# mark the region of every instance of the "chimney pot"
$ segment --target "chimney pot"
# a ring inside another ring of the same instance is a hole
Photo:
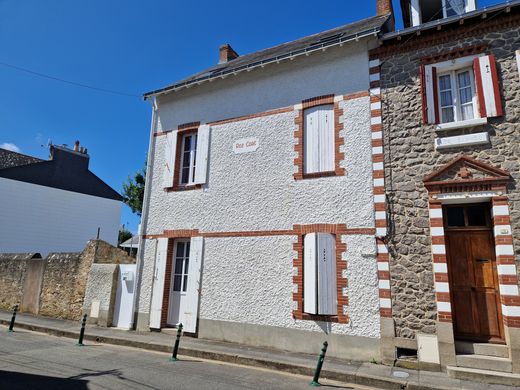
[[[219,64],[226,63],[230,61],[239,57],[239,56],[233,48],[228,44],[224,44],[220,46],[220,57]]]
[[[78,152],[77,151],[79,150],[80,141],[78,140],[76,140],[74,144],[74,151]]]
[[[80,150],[80,153],[84,154],[84,148],[85,147],[81,146],[79,152]]]

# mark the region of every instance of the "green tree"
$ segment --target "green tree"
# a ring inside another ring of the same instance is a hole
[[[131,208],[132,212],[138,214],[136,215],[141,216],[143,204],[144,192],[145,187],[146,167],[146,163],[144,168],[136,172],[133,177],[129,176],[127,180],[123,185],[123,194],[124,202]]]
[[[132,233],[124,228],[123,228],[119,230],[118,239],[118,245],[126,241],[132,237],[133,237]]]

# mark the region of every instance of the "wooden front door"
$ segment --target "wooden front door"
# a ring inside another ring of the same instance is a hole
[[[483,342],[503,342],[503,328],[498,278],[496,264],[493,231],[491,227],[490,208],[487,203],[477,205],[464,205],[448,206],[444,208],[445,231],[451,299],[455,338]]]

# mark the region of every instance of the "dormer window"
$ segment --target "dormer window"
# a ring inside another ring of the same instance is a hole
[[[468,12],[476,10],[476,5],[475,0],[410,0],[409,7],[410,25],[416,26],[436,20],[461,15]]]

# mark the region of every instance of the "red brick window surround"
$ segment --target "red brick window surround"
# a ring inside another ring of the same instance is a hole
[[[183,139],[186,135],[197,134],[198,128],[201,122],[191,122],[178,127],[176,147],[175,162],[174,174],[173,181],[173,186],[165,190],[170,191],[182,191],[198,189],[202,188],[202,185],[198,184],[190,185],[186,185],[180,184],[180,179],[182,164],[182,153]]]
[[[297,168],[297,172],[293,174],[294,179],[298,180],[323,177],[332,176],[342,176],[346,173],[339,163],[344,159],[344,154],[340,151],[344,143],[344,139],[340,135],[340,131],[343,130],[343,124],[340,122],[340,118],[343,114],[343,110],[340,106],[340,102],[336,100],[334,95],[330,94],[303,100],[296,111],[294,136],[296,140],[294,149],[296,153],[294,164]],[[304,173],[304,125],[305,119],[304,112],[306,109],[322,105],[328,105],[333,104],[334,124],[334,148],[335,168],[333,171],[309,173]]]
[[[346,225],[338,224],[315,224],[311,225],[294,225],[293,229],[297,237],[297,241],[292,245],[297,254],[293,261],[293,266],[296,270],[296,274],[293,277],[293,283],[296,287],[296,291],[293,294],[293,299],[296,307],[293,311],[293,318],[299,320],[306,320],[343,323],[348,323],[349,319],[348,315],[344,314],[344,309],[348,304],[348,297],[344,294],[344,290],[348,286],[347,279],[342,275],[347,268],[347,262],[342,259],[342,255],[346,250],[346,245],[341,240],[341,235],[347,233]],[[304,236],[309,233],[329,233],[335,235],[336,265],[337,312],[337,315],[317,315],[309,314],[304,312],[304,288],[303,284],[304,278],[304,247],[303,249]]]

